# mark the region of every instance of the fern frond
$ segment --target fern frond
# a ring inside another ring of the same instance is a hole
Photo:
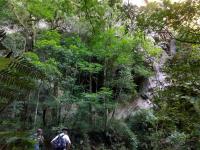
[[[23,90],[15,89],[5,85],[0,85],[0,97],[9,99],[13,99],[17,100],[18,99],[23,98],[25,97],[27,92],[29,91],[27,90]]]
[[[0,71],[0,83],[4,84],[8,86],[12,86],[16,88],[17,90],[18,88],[23,89],[31,90],[35,88],[36,88],[37,84],[35,80],[34,80],[29,77],[21,76],[18,74],[14,72],[7,70],[2,70],[4,71]]]
[[[11,61],[8,67],[10,69],[15,69],[22,73],[26,74],[28,76],[32,77],[36,79],[43,79],[45,76],[44,72],[40,70],[35,66],[29,62],[26,58],[18,56],[19,57],[17,57]]]
[[[26,58],[22,57],[17,57],[13,58],[2,58],[0,59],[4,64],[2,68],[5,68],[2,70],[0,70],[0,97],[3,97],[9,99],[15,99],[21,96],[21,93],[25,90],[30,90],[36,87],[36,80],[39,79],[43,79],[45,76],[45,74],[35,66],[29,62]]]
[[[45,78],[46,75],[45,74],[42,70],[38,68],[25,58],[21,56],[16,56],[18,57],[10,58],[0,57],[0,71],[3,70],[11,70],[15,69],[19,72],[26,74],[27,76],[31,76],[33,78],[37,79],[41,79]]]

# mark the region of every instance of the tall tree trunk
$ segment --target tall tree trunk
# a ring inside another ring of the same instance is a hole
[[[104,98],[104,112],[105,110],[104,115],[105,118],[104,123],[104,130],[106,131],[107,130],[108,118],[108,111],[106,103],[106,98]]]
[[[26,40],[25,51],[29,52],[27,51],[33,51],[34,43],[34,35],[33,34],[35,33],[31,32],[29,33],[25,33],[26,35],[25,34]],[[26,32],[26,31],[25,30],[25,32]]]
[[[98,88],[98,78],[96,78],[95,81],[95,92],[97,92]]]
[[[107,59],[105,59],[104,64],[104,72],[103,70],[104,78],[104,82],[103,80],[104,87],[107,79],[107,67],[106,69],[107,63]]]
[[[58,110],[58,124],[60,124],[61,120],[61,107],[62,107],[60,102],[59,101]]]
[[[89,90],[92,94],[92,73],[90,73],[89,78]]]
[[[60,101],[59,103],[55,109],[53,109],[53,114],[55,115],[52,115],[56,117],[56,123],[59,124],[60,122],[60,109],[61,105],[60,107]],[[59,95],[59,90],[58,81],[56,81],[54,82],[53,95],[57,98]]]
[[[37,101],[35,111],[34,124],[34,130],[36,128],[37,116],[38,112],[39,100],[40,92],[40,88],[41,84],[38,89],[37,96]]]
[[[24,100],[24,105],[23,103],[24,107],[24,110],[22,114],[23,124],[24,127],[28,127],[27,126],[28,121],[27,121],[29,113],[29,104],[31,96],[31,95],[30,91],[28,95],[28,100]]]
[[[43,110],[43,117],[42,115],[43,124],[44,128],[46,125],[46,115],[47,109],[45,107]]]
[[[12,116],[11,114],[13,120],[15,118],[16,110],[16,101],[13,101],[13,105]]]
[[[91,103],[87,104],[90,106],[88,108],[89,112],[90,115],[89,116],[89,121],[92,126],[93,122],[93,118],[92,105]]]
[[[24,24],[24,29],[23,33],[25,37],[25,51],[33,51],[33,50],[35,43],[36,31],[36,27],[35,23],[36,24],[34,19],[30,13],[29,21],[28,19],[26,24]]]

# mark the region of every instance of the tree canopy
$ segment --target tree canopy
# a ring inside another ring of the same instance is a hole
[[[8,0],[0,0],[0,126],[0,149],[32,149],[35,142],[31,137],[36,128],[44,128],[45,148],[50,149],[50,141],[58,130],[65,126],[69,127],[69,134],[72,141],[72,149],[106,149],[134,150],[165,149],[179,150],[186,149],[198,149],[200,138],[199,127],[200,101],[200,66],[200,0],[186,0],[182,2],[173,2],[166,0],[159,2],[149,2],[144,6],[140,7],[118,0]]]

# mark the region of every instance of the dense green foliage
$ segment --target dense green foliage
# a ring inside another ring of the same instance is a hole
[[[199,119],[200,111],[200,49],[199,28],[200,4],[196,1],[188,1],[173,4],[169,1],[165,0],[161,3],[149,3],[143,7],[132,6],[131,4],[125,4],[120,0],[63,0],[59,1],[51,0],[0,0],[0,28],[9,29],[7,35],[0,31],[0,132],[0,149],[30,149],[35,142],[30,138],[36,128],[44,128],[45,144],[49,148],[49,141],[60,128],[67,125],[72,142],[72,149],[82,149],[86,150],[99,149],[117,149],[121,150],[130,149],[136,150],[163,149],[169,150],[198,149],[200,144],[200,123]],[[165,63],[163,71],[167,74],[168,85],[160,89],[152,89],[154,97],[150,99],[154,106],[146,110],[141,109],[137,110],[125,119],[117,119],[115,115],[120,108],[129,105],[133,105],[133,101],[142,95],[145,84],[149,77],[155,75],[154,60],[160,59],[163,50],[170,55],[170,59]],[[170,43],[172,39],[176,39],[176,54],[170,51]],[[153,40],[149,37],[149,32],[152,36]],[[167,46],[162,49],[163,44]]]

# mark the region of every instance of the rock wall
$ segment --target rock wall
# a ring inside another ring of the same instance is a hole
[[[115,118],[118,119],[123,119],[131,115],[133,115],[136,110],[141,109],[148,109],[154,107],[154,105],[151,101],[151,100],[156,93],[157,90],[160,90],[164,88],[170,84],[170,83],[166,81],[166,77],[168,76],[164,71],[163,73],[163,68],[167,60],[172,58],[176,53],[176,50],[175,39],[171,39],[167,44],[168,44],[168,48],[166,51],[166,48],[161,46],[162,50],[162,53],[160,57],[156,59],[157,58],[152,58],[151,61],[153,67],[154,75],[150,77],[143,82],[143,85],[141,89],[139,94],[140,96],[134,99],[133,102],[130,103],[124,106],[119,106],[115,111]]]

